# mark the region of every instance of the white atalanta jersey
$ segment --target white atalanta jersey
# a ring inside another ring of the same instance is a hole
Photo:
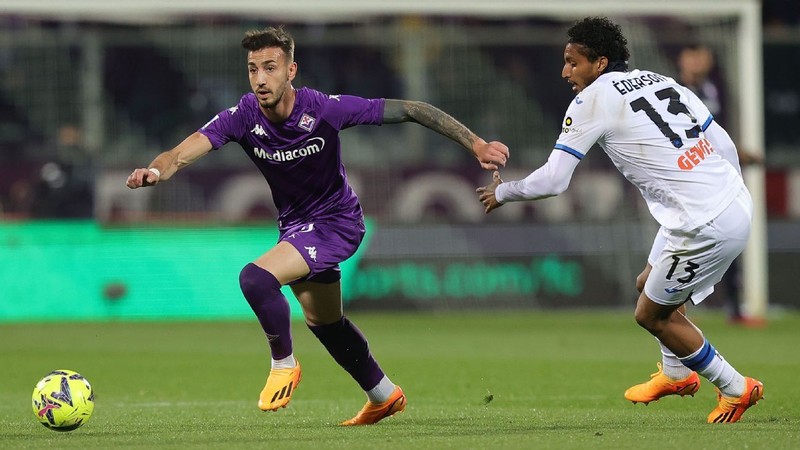
[[[621,173],[640,190],[654,218],[666,228],[676,230],[689,230],[708,222],[718,216],[745,187],[736,168],[720,156],[705,137],[704,132],[713,119],[709,111],[693,93],[670,78],[648,71],[635,70],[630,72],[613,72],[602,75],[574,99],[566,112],[561,133],[555,147],[582,159],[595,142],[601,146]]]

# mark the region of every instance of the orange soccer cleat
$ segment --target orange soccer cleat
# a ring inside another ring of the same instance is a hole
[[[378,404],[367,402],[365,406],[361,409],[357,415],[351,419],[343,422],[339,425],[346,426],[371,425],[385,418],[401,412],[405,409],[407,401],[402,389],[397,385],[388,400],[382,403]]]
[[[634,403],[641,402],[646,405],[663,397],[669,395],[692,396],[698,391],[700,384],[700,379],[697,373],[693,371],[689,376],[681,380],[674,380],[663,374],[661,363],[657,363],[658,371],[651,375],[651,379],[644,383],[633,386],[626,390],[624,394],[625,398]]]
[[[262,411],[276,411],[281,408],[285,408],[290,401],[293,394],[301,379],[301,368],[299,362],[295,359],[296,365],[294,368],[284,369],[272,369],[269,374],[266,384],[260,394],[258,406]]]
[[[730,423],[737,422],[748,408],[756,405],[757,402],[763,398],[763,384],[759,381],[749,377],[745,377],[745,393],[740,397],[736,398],[723,396],[718,391],[718,406],[708,415],[708,423]]]

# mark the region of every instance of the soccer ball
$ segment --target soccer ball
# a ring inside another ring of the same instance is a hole
[[[78,428],[90,418],[94,409],[94,395],[91,385],[82,375],[70,370],[56,370],[47,375],[39,381],[33,391],[32,398],[33,412],[40,423],[51,430],[60,431],[71,431]]]

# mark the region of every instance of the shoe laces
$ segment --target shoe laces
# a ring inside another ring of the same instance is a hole
[[[656,377],[660,375],[663,372],[662,367],[662,363],[660,362],[657,363],[658,371],[650,375],[650,377],[651,379]]]

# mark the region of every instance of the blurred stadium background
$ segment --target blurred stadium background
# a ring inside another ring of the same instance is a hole
[[[502,140],[513,150],[504,178],[522,177],[547,159],[572,93],[559,77],[566,27],[581,16],[606,14],[621,23],[632,45],[632,65],[675,76],[679,48],[697,42],[710,46],[718,59],[712,77],[722,91],[724,121],[737,141],[765,157],[765,166],[747,169],[747,179],[764,216],[745,260],[745,302],[760,316],[768,298],[770,309],[800,307],[793,285],[800,260],[800,131],[800,88],[795,81],[800,59],[800,7],[795,0],[727,0],[646,2],[614,1],[504,1],[306,2],[284,6],[241,1],[110,2],[29,0],[0,3],[0,320],[252,317],[238,290],[237,271],[275,242],[274,210],[266,184],[237,145],[208,156],[157,189],[130,191],[124,185],[126,175],[177,143],[249,90],[240,40],[245,30],[284,23],[297,40],[298,79],[295,84],[333,93],[425,100],[454,115],[484,138]],[[631,308],[636,297],[633,281],[643,265],[656,228],[641,198],[598,150],[582,163],[567,194],[543,202],[508,205],[486,218],[473,190],[489,180],[471,157],[449,141],[418,126],[356,127],[342,134],[344,160],[371,224],[366,244],[344,270],[347,310],[452,310],[468,308]],[[726,291],[721,286],[707,307],[723,308]]]

